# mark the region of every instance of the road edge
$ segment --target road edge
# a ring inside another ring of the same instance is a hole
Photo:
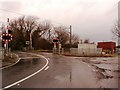
[[[14,63],[1,68],[0,69],[1,70],[8,68],[12,66],[13,66],[19,62],[21,58],[19,58],[19,56],[17,54],[13,53],[14,54],[18,57],[17,58],[18,60]]]

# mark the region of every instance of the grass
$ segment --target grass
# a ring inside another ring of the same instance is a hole
[[[3,66],[5,65],[3,64],[10,63],[15,63],[17,60],[18,59],[16,55],[14,54],[8,54],[7,57],[6,55],[2,61]]]

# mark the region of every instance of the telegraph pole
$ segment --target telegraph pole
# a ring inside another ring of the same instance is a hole
[[[9,51],[9,47],[8,40],[6,40],[6,53],[7,55]],[[9,18],[7,18],[7,26],[6,33],[8,37],[9,32],[8,34],[9,26]]]
[[[49,30],[49,43],[50,41],[50,28]]]
[[[71,43],[72,31],[72,26],[70,24],[70,42],[69,40],[70,44],[70,49],[71,47]]]
[[[32,50],[32,33],[30,33],[30,50]],[[31,32],[32,32],[32,31],[31,30]]]

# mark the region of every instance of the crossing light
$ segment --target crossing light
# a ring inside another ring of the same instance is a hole
[[[8,33],[11,34],[12,34],[12,30],[8,30]]]
[[[2,34],[2,35],[1,37],[4,42],[6,40],[11,41],[12,39],[12,34]]]
[[[54,40],[52,41],[57,43],[59,40],[57,39],[52,39]]]

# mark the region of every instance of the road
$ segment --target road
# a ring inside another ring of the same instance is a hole
[[[2,87],[5,88],[98,88],[102,87],[100,84],[98,77],[99,75],[99,78],[101,74],[99,73],[93,68],[88,64],[79,59],[73,57],[69,57],[57,55],[54,55],[50,53],[42,53],[43,56],[45,56],[45,58],[41,56],[42,57],[38,57],[40,54],[41,53],[35,54],[38,56],[37,57],[31,56],[24,53],[18,53],[18,55],[22,58],[20,61],[20,62],[13,66],[2,70],[2,80],[3,78]],[[46,65],[47,59],[49,63],[48,64],[45,68],[41,70],[40,69],[44,67]],[[31,77],[29,76],[31,75],[40,70],[40,72],[36,74]],[[113,88],[118,87],[113,85]],[[26,55],[25,57],[22,57],[22,55]]]

